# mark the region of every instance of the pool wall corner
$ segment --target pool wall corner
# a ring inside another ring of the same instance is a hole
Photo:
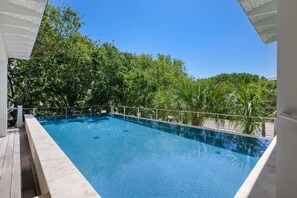
[[[36,170],[38,181],[42,195],[49,193],[51,198],[70,197],[95,198],[99,198],[100,196],[94,189],[86,179],[74,165],[71,161],[50,136],[33,115],[25,115],[25,126],[28,137],[29,145],[32,155],[33,160]]]

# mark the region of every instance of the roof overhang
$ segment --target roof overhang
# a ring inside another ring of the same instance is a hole
[[[0,0],[0,35],[4,44],[4,48],[6,49],[6,53],[9,58],[29,59],[37,36],[39,28],[47,2],[47,0]]]
[[[256,30],[264,42],[267,44],[272,42],[277,41],[277,17],[278,13],[277,4],[277,0],[238,0],[240,4],[250,20]]]

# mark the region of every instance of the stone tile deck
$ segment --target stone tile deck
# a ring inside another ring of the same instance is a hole
[[[18,198],[22,197],[25,198],[29,197],[33,197],[39,194],[39,189],[38,184],[36,179],[34,167],[26,135],[24,129],[13,129],[9,130],[7,136],[0,138],[0,197],[10,198]]]

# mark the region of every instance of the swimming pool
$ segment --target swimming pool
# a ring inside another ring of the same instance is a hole
[[[61,118],[47,118],[39,119],[42,125],[70,159],[102,197],[203,197],[233,197],[268,146],[270,141],[266,140],[188,127],[133,118],[125,119],[121,116],[110,117],[105,115],[98,117],[77,117],[65,119]]]

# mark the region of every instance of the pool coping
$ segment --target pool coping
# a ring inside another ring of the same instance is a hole
[[[276,197],[276,163],[275,156],[277,140],[277,137],[275,137],[261,157],[251,172],[238,191],[235,196],[235,198],[242,198],[253,197],[253,198],[257,197],[262,198],[267,197],[271,198]]]
[[[100,196],[87,180],[75,166],[62,150],[50,136],[42,126],[33,115],[25,115],[25,126],[28,137],[29,145],[32,155],[33,161],[35,166],[41,193],[45,194],[49,193],[51,198],[67,197],[100,198]]]

